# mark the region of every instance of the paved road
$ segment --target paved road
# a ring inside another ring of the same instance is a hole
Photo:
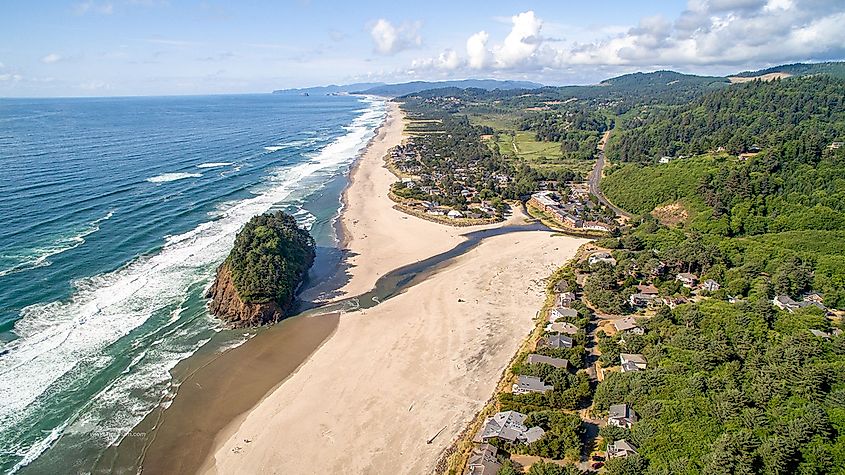
[[[596,196],[599,202],[611,209],[619,216],[626,218],[632,218],[631,214],[612,204],[603,194],[599,186],[606,160],[605,158],[604,147],[611,131],[607,131],[599,144],[596,163],[588,178],[589,192]]]

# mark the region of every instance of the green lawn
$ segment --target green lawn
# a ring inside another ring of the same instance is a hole
[[[566,169],[578,172],[585,176],[589,173],[593,166],[593,160],[586,161],[563,159],[559,143],[536,141],[534,132],[526,131],[515,131],[516,135],[512,138],[509,132],[516,130],[516,121],[514,117],[506,114],[473,114],[468,117],[474,125],[488,126],[499,132],[499,137],[497,141],[492,139],[488,140],[488,145],[498,144],[501,154],[513,155],[533,168],[540,170],[549,170]]]

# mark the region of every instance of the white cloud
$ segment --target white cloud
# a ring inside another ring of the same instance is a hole
[[[13,81],[15,82],[20,81],[24,78],[19,74],[9,73],[3,73],[5,74],[0,74],[0,81]]]
[[[386,19],[378,19],[369,30],[375,45],[376,52],[386,55],[390,55],[412,47],[421,45],[422,41],[419,31],[421,26],[419,22],[409,23],[404,23],[398,26],[394,25]]]
[[[466,39],[466,59],[456,61],[471,70],[522,72],[565,71],[585,65],[603,68],[628,69],[675,68],[679,69],[749,67],[796,61],[844,59],[845,52],[845,3],[840,0],[689,0],[686,9],[675,20],[660,16],[642,17],[634,27],[608,29],[591,38],[569,42],[543,37],[542,32],[544,21],[531,10],[510,17],[511,30],[500,42],[495,42],[485,30],[475,33]],[[418,68],[427,67],[445,69],[443,63],[434,59],[414,61]],[[556,34],[562,33],[557,26]]]
[[[484,31],[481,31],[469,37],[466,43],[466,47],[468,58],[468,63],[471,68],[476,69],[481,69],[487,66],[490,54],[487,48],[487,42],[489,37],[488,33]]]
[[[52,64],[57,62],[61,60],[62,58],[61,56],[55,53],[51,53],[47,55],[43,57],[42,57],[40,61],[45,64]]]
[[[497,66],[503,68],[510,68],[521,64],[529,60],[543,41],[539,34],[542,27],[542,21],[537,17],[533,11],[527,11],[511,17],[512,25],[512,29],[505,39],[502,45],[494,50],[494,54]]]

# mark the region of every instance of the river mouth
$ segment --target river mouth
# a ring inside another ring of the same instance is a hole
[[[235,334],[249,334],[250,340],[241,346],[221,352],[215,349],[214,340],[202,351],[183,361],[172,370],[174,383],[179,388],[171,403],[158,408],[147,416],[117,447],[111,448],[99,458],[92,473],[162,473],[194,473],[201,469],[218,435],[294,373],[334,332],[343,313],[373,307],[420,283],[446,266],[454,259],[475,248],[486,238],[514,232],[551,232],[539,222],[475,231],[465,234],[466,240],[445,252],[396,269],[379,278],[373,289],[363,294],[327,303],[299,301],[299,313],[275,325],[248,330],[223,330],[214,338],[222,340]],[[307,295],[310,288],[326,283],[322,281],[307,284],[299,295]],[[339,267],[336,273],[342,275],[332,283],[342,285],[345,268]]]

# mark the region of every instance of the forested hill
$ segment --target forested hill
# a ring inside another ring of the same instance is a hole
[[[721,257],[709,257],[715,262],[724,259],[725,268],[741,268],[744,257],[753,254],[773,263],[743,270],[744,277],[777,271],[777,262],[794,259],[812,269],[813,278],[804,282],[794,294],[810,289],[824,292],[828,306],[845,306],[845,249],[838,245],[845,232],[845,148],[839,145],[845,138],[845,82],[828,75],[741,84],[704,96],[688,105],[643,112],[618,122],[616,142],[609,145],[609,156],[616,164],[602,181],[602,189],[611,201],[623,208],[642,215],[651,212],[665,221],[670,210],[669,220],[682,221],[686,229],[720,250]],[[657,158],[664,155],[672,157],[668,164],[657,164]]]
[[[755,77],[775,73],[782,73],[794,76],[799,76],[821,74],[826,74],[841,78],[845,78],[845,62],[825,62],[821,63],[797,63],[777,66],[761,70],[753,71],[747,71],[736,74],[735,77]]]
[[[550,86],[529,90],[524,89],[496,90],[441,88],[421,91],[409,94],[403,99],[431,100],[448,99],[443,106],[454,110],[460,107],[461,103],[498,101],[505,108],[521,108],[542,105],[552,102],[576,100],[583,104],[598,107],[610,107],[616,112],[624,112],[634,105],[645,104],[681,104],[710,91],[728,86],[730,82],[727,78],[691,75],[668,71],[656,71],[658,72],[629,74],[605,80],[596,85],[554,87]]]
[[[845,80],[825,75],[765,82],[757,81],[734,85],[703,96],[684,106],[652,110],[645,109],[621,122],[620,133],[608,146],[608,156],[613,160],[641,162],[655,162],[662,156],[670,156],[698,154],[724,147],[729,153],[738,154],[743,152],[765,150],[782,159],[809,162],[818,160],[824,147],[845,137]]]

